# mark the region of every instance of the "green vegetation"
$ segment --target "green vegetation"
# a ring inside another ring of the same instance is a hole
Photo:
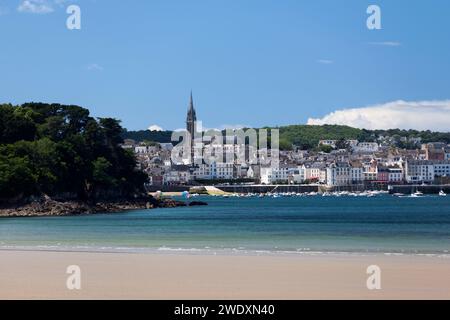
[[[327,125],[323,126],[294,125],[293,125],[291,126],[280,127],[280,139],[284,139],[297,146],[303,149],[311,149],[317,147],[320,140],[331,139],[331,140],[350,139],[360,139],[363,135],[362,130],[344,126]]]
[[[122,138],[125,139],[131,139],[136,141],[139,142],[147,141],[163,143],[170,143],[171,141],[172,131],[154,131],[146,130],[134,131],[130,131],[124,130],[121,134]]]
[[[314,149],[320,152],[329,153],[330,153],[335,149],[331,146],[327,145],[320,145]]]
[[[77,199],[94,201],[96,197],[106,195],[127,197],[141,191],[146,180],[146,175],[136,170],[136,164],[133,154],[118,146],[123,141],[121,135],[123,131],[118,120],[107,118],[96,119],[90,116],[88,110],[77,106],[69,105],[34,103],[28,103],[20,106],[0,105],[0,200],[22,199],[32,195],[56,195],[73,194]]]
[[[406,130],[395,129],[389,130],[373,130],[359,129],[346,126],[332,125],[315,126],[305,125],[294,125],[290,126],[280,127],[280,139],[286,140],[302,149],[312,149],[317,147],[320,140],[337,140],[337,147],[341,149],[348,149],[345,140],[349,140],[353,139],[362,142],[373,142],[378,140],[382,137],[390,137],[393,145],[402,148],[406,148],[415,149],[417,145],[409,141],[406,142],[401,139],[421,138],[422,143],[435,142],[443,142],[450,143],[450,132],[445,133],[428,131]]]
[[[345,140],[353,139],[363,142],[373,142],[382,137],[391,137],[393,145],[403,148],[410,148],[414,149],[417,145],[409,141],[405,141],[402,139],[420,138],[423,143],[440,141],[450,143],[450,132],[444,133],[427,131],[407,130],[394,129],[390,130],[373,130],[359,129],[346,126],[334,125],[313,126],[307,125],[293,125],[278,127],[280,131],[280,148],[283,150],[290,150],[294,146],[307,150],[316,149],[317,151],[319,140],[338,140],[338,148],[349,148],[346,144]],[[139,143],[145,140],[157,142],[170,142],[171,135],[172,131],[154,132],[148,131],[127,131],[122,133],[122,137],[133,139]],[[320,150],[330,152],[329,148],[324,147]]]

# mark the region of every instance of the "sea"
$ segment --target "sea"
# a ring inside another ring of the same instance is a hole
[[[62,217],[8,218],[0,219],[0,250],[35,250],[58,251],[115,252],[139,252],[210,254],[253,254],[257,255],[272,254],[300,255],[305,254],[351,254],[436,255],[449,258],[450,242],[450,197],[428,196],[415,198],[380,195],[373,197],[333,197],[313,196],[272,198],[268,197],[229,198],[206,196],[193,199],[207,202],[209,206],[200,206],[129,211],[120,213]]]

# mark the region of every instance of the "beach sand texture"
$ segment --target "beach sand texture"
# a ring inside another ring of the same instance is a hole
[[[280,256],[205,255],[142,253],[99,253],[65,252],[11,251],[0,251],[0,299],[450,299],[450,260],[446,258],[421,256],[393,256],[377,255],[359,256],[346,254],[340,255],[322,255]],[[65,271],[69,265],[78,265],[81,269],[81,290],[68,290],[66,286],[68,275]],[[381,290],[368,290],[366,284],[369,275],[365,271],[369,265],[378,265],[381,269]]]

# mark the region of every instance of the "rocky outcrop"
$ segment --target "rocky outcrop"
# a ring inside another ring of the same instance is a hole
[[[63,216],[84,215],[100,213],[115,213],[129,210],[163,208],[171,208],[188,206],[187,203],[169,198],[159,199],[150,196],[136,199],[112,201],[98,202],[94,204],[89,204],[85,202],[77,201],[56,201],[44,195],[42,198],[34,199],[28,203],[0,208],[0,217],[27,217],[50,216]],[[192,206],[192,201],[189,205]]]

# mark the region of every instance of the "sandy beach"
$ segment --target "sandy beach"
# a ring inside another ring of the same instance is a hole
[[[170,254],[146,253],[99,253],[65,252],[11,251],[0,251],[1,268],[0,273],[0,299],[450,299],[450,262],[448,258],[424,256],[397,256],[375,255],[370,256],[340,255],[263,256]],[[366,270],[369,265],[378,265],[381,269],[381,290],[368,290],[366,286],[367,275]],[[66,286],[68,276],[66,272],[68,265],[78,265],[81,269],[81,290],[68,290]]]

